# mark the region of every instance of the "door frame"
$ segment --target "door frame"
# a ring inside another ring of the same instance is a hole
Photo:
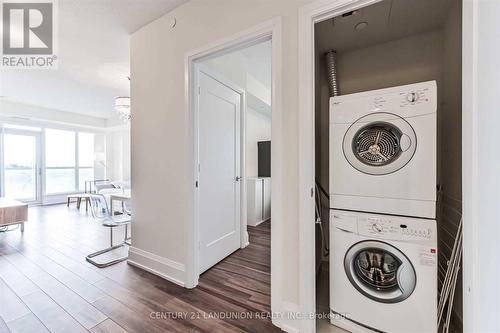
[[[299,269],[299,286],[300,312],[304,314],[316,314],[316,280],[315,257],[315,199],[314,195],[315,179],[315,68],[314,25],[319,22],[372,4],[383,0],[319,0],[299,8],[298,37],[298,44],[299,92],[299,150]],[[300,325],[300,332],[316,332],[316,321],[315,316],[305,316]]]
[[[462,70],[462,89],[464,93],[462,99],[462,133],[463,231],[463,318],[464,332],[473,332],[481,328],[481,317],[487,317],[487,305],[482,303],[480,286],[486,282],[480,278],[478,263],[480,257],[486,250],[478,235],[480,228],[478,216],[482,210],[481,205],[488,195],[495,195],[480,189],[484,181],[479,173],[479,169],[494,168],[484,164],[479,164],[481,150],[477,147],[481,131],[479,129],[489,121],[493,124],[497,120],[486,118],[482,123],[479,119],[480,110],[479,105],[480,99],[477,87],[479,74],[477,69],[482,60],[477,53],[479,34],[478,36],[479,8],[480,4],[473,0],[462,0],[462,33],[462,53],[463,57]],[[315,169],[315,150],[314,121],[315,105],[314,92],[315,88],[314,71],[315,52],[314,45],[314,25],[329,18],[379,2],[380,0],[318,0],[299,9],[299,90],[299,109],[299,238],[300,253],[299,257],[300,287],[300,305],[302,313],[315,313],[315,271],[313,266],[315,257],[314,218],[314,199],[310,194],[314,185]],[[315,320],[307,319],[302,322],[301,332],[316,332]],[[491,213],[488,220],[496,224],[497,216]],[[492,57],[488,65],[494,66]],[[490,290],[498,290],[498,285],[497,286]],[[481,289],[486,290],[490,285]]]
[[[186,139],[188,143],[187,165],[191,168],[190,173],[193,179],[187,179],[186,190],[191,203],[195,201],[195,193],[194,134],[195,87],[194,82],[194,62],[237,50],[270,39],[272,43],[272,136],[272,172],[273,176],[271,197],[273,207],[272,211],[271,238],[271,308],[273,312],[282,312],[282,303],[283,267],[280,263],[284,239],[283,234],[284,222],[282,216],[282,202],[281,195],[283,187],[282,174],[283,159],[282,132],[282,40],[281,36],[282,26],[282,17],[276,17],[270,20],[225,38],[186,53],[184,61],[185,81],[185,89],[186,123],[190,124]],[[199,227],[194,215],[194,210],[191,205],[187,205],[186,210],[187,217],[186,238],[187,253],[186,262],[186,288],[194,288],[198,283],[199,277],[198,268],[196,262],[199,240]],[[277,322],[280,318],[273,318],[273,324]]]
[[[246,247],[249,243],[248,235],[246,227],[247,227],[246,180],[246,169],[245,165],[246,147],[245,143],[246,133],[245,129],[246,121],[246,93],[244,89],[209,68],[198,61],[203,61],[203,59],[194,62],[194,87],[199,87],[200,73],[203,73],[229,88],[239,95],[240,108],[239,123],[240,128],[239,133],[239,152],[240,156],[239,160],[240,166],[239,175],[240,179],[239,184],[239,199],[238,212],[240,228],[240,248]],[[200,95],[195,93],[194,116],[193,114],[194,129],[193,133],[194,137],[194,156],[195,182],[199,180],[199,171],[196,170],[199,163],[199,114],[200,110],[198,100]],[[198,236],[200,233],[199,204],[200,206],[199,187],[195,186],[194,203],[194,215],[195,223],[198,228]],[[200,245],[197,249],[195,258],[199,273],[200,259]]]
[[[42,171],[43,167],[42,165],[43,161],[42,156],[42,131],[32,131],[23,129],[3,128],[0,134],[0,143],[1,147],[0,152],[1,152],[0,161],[0,192],[1,196],[5,196],[5,181],[4,183],[5,175],[5,162],[4,158],[5,150],[5,135],[11,135],[30,136],[35,137],[36,143],[35,171],[36,175],[36,191],[34,200],[24,201],[30,205],[38,205],[42,204],[43,199],[42,180]]]

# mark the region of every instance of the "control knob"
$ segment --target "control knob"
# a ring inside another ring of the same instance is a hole
[[[407,94],[406,98],[408,102],[412,103],[416,102],[419,98],[419,96],[417,92],[411,92]]]
[[[372,230],[379,233],[383,231],[383,230],[382,226],[376,223],[372,224]]]

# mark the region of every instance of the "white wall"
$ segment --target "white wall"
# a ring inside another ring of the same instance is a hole
[[[131,177],[130,130],[128,126],[123,126],[120,128],[109,131],[106,136],[106,178],[112,181],[130,181]]]
[[[283,234],[284,243],[281,251],[286,255],[280,260],[283,279],[277,287],[283,290],[283,299],[273,301],[295,305],[299,303],[298,259],[298,145],[297,124],[298,108],[298,65],[297,52],[298,8],[311,0],[264,0],[244,1],[222,0],[193,0],[138,31],[131,37],[132,98],[134,102],[132,129],[132,185],[134,189],[134,247],[156,259],[142,262],[164,274],[167,266],[179,273],[178,277],[184,280],[187,249],[187,235],[188,211],[192,206],[186,184],[193,182],[187,163],[189,159],[188,132],[191,126],[186,115],[184,59],[186,53],[279,16],[283,18],[282,39],[283,115],[279,121],[283,131],[283,167],[280,171],[283,176],[283,188],[280,194],[285,205],[281,213],[286,228],[272,230]],[[170,25],[172,17],[177,17],[177,26],[171,30]],[[155,147],[154,151],[145,147]]]
[[[217,57],[205,60],[201,63],[219,73],[224,77],[256,97],[269,106],[271,103],[271,72],[272,52],[271,41],[265,41],[255,45]]]
[[[237,51],[236,52],[232,52],[225,55],[205,60],[200,62],[205,66],[211,69],[222,76],[223,78],[228,80],[242,89],[246,90],[247,82],[247,62],[243,55]]]
[[[499,173],[500,157],[498,143],[500,116],[498,106],[500,67],[500,21],[497,16],[500,11],[500,2],[496,0],[486,0],[480,1],[464,0],[463,15],[464,31],[463,44],[463,93],[464,112],[463,125],[463,167],[464,225],[464,315],[464,332],[500,332],[500,286],[498,279],[500,272],[498,261],[500,250],[500,178]]]

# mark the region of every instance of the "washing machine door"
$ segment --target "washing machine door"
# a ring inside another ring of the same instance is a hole
[[[416,275],[415,270],[411,262],[400,250],[389,244],[379,241],[362,241],[352,246],[347,252],[344,261],[344,267],[348,278],[354,287],[365,296],[378,302],[385,303],[397,303],[403,301],[411,295],[416,286]]]
[[[413,157],[415,153],[417,145],[417,138],[415,132],[410,124],[402,118],[394,114],[385,112],[368,114],[351,125],[344,136],[343,145],[344,156],[352,167],[361,172],[372,175],[386,175],[397,171],[405,166]]]

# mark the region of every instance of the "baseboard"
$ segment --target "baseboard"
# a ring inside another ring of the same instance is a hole
[[[280,329],[285,332],[292,333],[300,333],[300,331],[297,327],[293,326],[292,326],[284,320],[282,319],[275,319],[271,322]]]
[[[43,196],[42,199],[42,204],[43,206],[48,205],[55,205],[60,204],[67,203],[67,196],[70,194],[74,194],[72,193],[66,193],[68,194],[49,195]],[[76,202],[74,201],[73,200],[72,205],[72,206],[76,206]]]
[[[128,263],[133,266],[137,267],[167,280],[180,286],[185,287],[185,277],[186,279],[185,265],[181,263],[157,255],[131,246],[129,249],[129,254]]]
[[[248,231],[245,231],[243,234],[243,238],[241,242],[240,249],[242,249],[246,247],[250,244],[249,241],[249,236]]]
[[[265,222],[269,221],[271,219],[269,218],[262,220],[258,222],[254,225],[247,224],[250,226],[255,227],[256,227]]]
[[[274,314],[272,319],[272,323],[283,331],[291,333],[300,333],[301,320],[297,319],[299,312],[299,308],[296,304],[288,302],[282,302],[282,310]]]

